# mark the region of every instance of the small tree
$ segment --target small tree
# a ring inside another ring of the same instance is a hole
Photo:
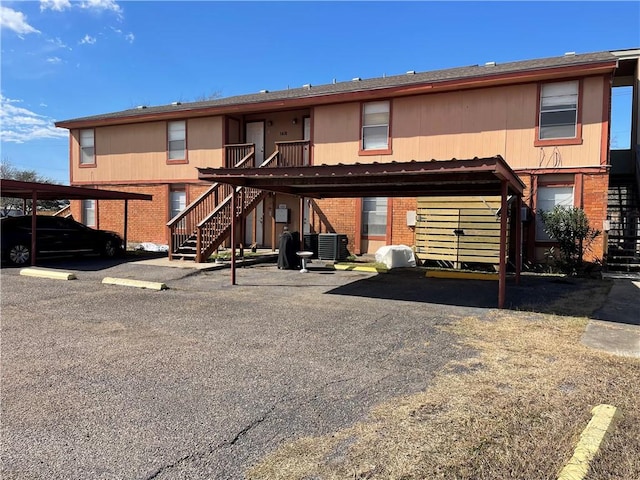
[[[556,206],[550,211],[539,211],[544,224],[544,230],[553,240],[557,241],[560,254],[559,267],[567,273],[574,274],[581,268],[583,262],[583,254],[590,249],[592,243],[602,232],[590,227],[588,219],[583,209],[575,207]]]

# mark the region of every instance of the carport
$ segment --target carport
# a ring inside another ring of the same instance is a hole
[[[8,179],[0,179],[0,195],[4,198],[21,198],[26,204],[26,200],[31,199],[34,206],[38,200],[124,200],[124,225],[123,240],[126,247],[127,241],[128,213],[128,200],[143,200],[148,201],[152,200],[152,195],[98,189],[32,182],[27,182]],[[35,207],[32,210],[31,262],[32,266],[36,264],[36,223],[37,212]]]
[[[399,197],[475,195],[498,195],[502,198],[500,212],[507,212],[509,195],[515,196],[515,223],[520,226],[522,199],[524,184],[500,155],[494,157],[463,160],[393,162],[387,163],[322,165],[317,166],[245,168],[199,168],[199,180],[224,183],[237,187],[253,188],[292,195],[300,197],[300,212],[302,217],[304,198],[356,198],[368,196]],[[507,215],[500,215],[499,285],[498,308],[504,308],[506,293],[507,230]],[[515,228],[515,273],[516,283],[520,281],[522,236],[520,228]],[[232,284],[236,284],[235,265],[235,248],[232,248],[231,274]],[[237,198],[240,188],[233,189],[231,211],[236,212]],[[231,223],[231,238],[236,238],[236,221]]]

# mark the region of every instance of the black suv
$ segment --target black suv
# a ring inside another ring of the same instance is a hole
[[[100,254],[105,257],[115,257],[123,254],[124,250],[123,240],[117,233],[93,229],[68,217],[44,216],[36,215],[36,239],[37,257],[44,256],[66,254],[76,255],[92,253]],[[15,265],[25,265],[30,263],[31,253],[31,242],[32,216],[22,216],[2,218],[0,222],[1,253],[3,262],[7,261]]]

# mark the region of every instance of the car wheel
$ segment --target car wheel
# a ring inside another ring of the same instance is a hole
[[[108,239],[107,239],[104,244],[102,253],[104,257],[111,258],[113,258],[117,256],[119,252],[119,249],[116,242],[114,240]]]
[[[9,249],[8,254],[8,258],[11,263],[15,265],[24,265],[28,263],[30,259],[30,248],[23,244],[16,244]]]

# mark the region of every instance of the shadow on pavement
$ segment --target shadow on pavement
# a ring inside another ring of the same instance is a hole
[[[169,255],[165,252],[157,252],[135,251],[133,252],[127,252],[125,256],[113,258],[104,258],[98,255],[72,256],[57,256],[46,258],[38,258],[35,266],[38,267],[62,270],[89,271],[98,271],[108,269],[119,265],[143,260],[159,258],[165,258]],[[31,265],[26,265],[16,266],[8,264],[3,264],[2,268],[10,268],[17,269],[31,267]]]
[[[375,298],[481,308],[498,308],[498,281],[484,280],[426,278],[423,270],[397,270],[356,281],[329,291],[328,294]],[[555,276],[534,276],[522,275],[520,285],[515,285],[515,279],[511,277],[507,279],[506,308],[513,310],[576,316],[592,316],[594,310],[603,304],[594,305],[593,301],[598,291],[603,301],[612,284],[611,280],[603,280],[572,278]]]

